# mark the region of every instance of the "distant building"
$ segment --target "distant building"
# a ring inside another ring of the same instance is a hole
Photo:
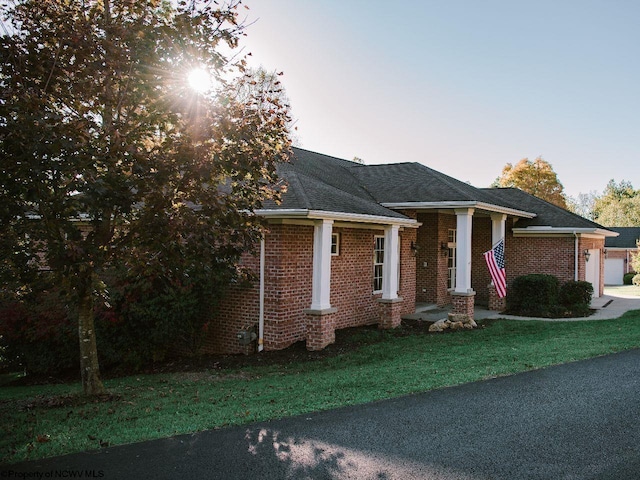
[[[633,256],[638,254],[638,241],[640,241],[640,227],[609,227],[608,229],[619,234],[617,237],[612,237],[606,238],[605,245],[605,285],[622,285],[623,281],[623,275],[633,271],[632,262]]]

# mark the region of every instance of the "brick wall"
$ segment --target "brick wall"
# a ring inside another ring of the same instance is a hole
[[[551,274],[557,276],[561,282],[574,279],[574,265],[575,239],[571,237],[514,237],[509,231],[506,236],[505,255],[505,267],[508,285],[518,276],[535,273],[540,274]]]
[[[272,225],[266,240],[265,287],[265,307],[264,345],[266,350],[278,350],[305,339],[306,316],[303,311],[311,306],[312,294],[313,258],[313,226],[285,225]]]
[[[451,297],[448,291],[447,279],[448,273],[447,256],[443,252],[440,245],[448,243],[448,229],[455,229],[457,225],[455,214],[431,213],[418,213],[417,218],[422,224],[417,233],[417,240],[418,250],[416,256],[416,302],[436,303],[438,305],[445,305],[451,302]]]
[[[310,319],[303,311],[311,306],[313,263],[313,226],[285,225],[270,225],[265,241],[266,254],[265,271],[265,301],[264,350],[277,350],[306,339],[306,329]],[[378,323],[380,317],[379,294],[373,294],[373,258],[374,236],[383,234],[383,229],[370,229],[334,227],[333,232],[339,234],[339,254],[331,258],[331,303],[338,311],[326,317],[337,329]],[[255,345],[244,347],[240,345],[236,337],[239,330],[253,326],[257,330],[259,310],[259,286],[257,281],[252,287],[231,289],[209,325],[204,352],[209,353],[249,353],[255,350]],[[401,265],[399,295],[403,300],[395,309],[407,314],[415,310],[415,257],[411,248],[411,242],[416,240],[416,229],[405,229],[400,232]],[[259,274],[259,258],[255,256],[246,256],[242,262]],[[325,327],[317,325],[320,332]]]
[[[491,279],[483,254],[492,248],[492,223],[490,218],[474,215],[473,219],[472,242],[472,287],[476,293],[475,300],[475,304],[489,306],[489,286]]]

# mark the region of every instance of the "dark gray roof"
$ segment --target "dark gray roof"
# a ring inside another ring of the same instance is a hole
[[[548,226],[557,228],[600,229],[607,229],[596,223],[516,188],[489,188],[481,190],[489,193],[493,196],[500,199],[501,204],[509,206],[513,208],[530,212],[536,213],[536,217],[529,219],[523,218],[517,221],[517,228],[522,228],[538,226]]]
[[[463,182],[418,163],[398,163],[396,164],[372,165],[355,165],[352,169],[353,174],[376,200],[381,203],[424,202],[471,201],[483,202],[495,204],[496,199],[469,184]]]
[[[287,191],[283,196],[281,205],[270,203],[265,204],[265,208],[286,209],[299,209],[381,216],[397,218],[407,218],[406,216],[382,206],[362,187],[357,179],[352,174],[352,169],[357,163],[293,147],[293,154],[288,163],[278,164],[278,174],[287,184]]]
[[[640,227],[608,227],[606,229],[619,233],[618,237],[605,238],[605,247],[618,248],[637,248],[637,243],[640,239]]]
[[[479,189],[418,163],[402,163],[378,165],[366,165],[294,147],[289,162],[278,164],[278,174],[287,183],[287,191],[283,195],[281,204],[267,203],[264,208],[274,209],[313,210],[401,218],[408,218],[398,212],[382,206],[381,204],[420,202],[479,202],[514,210],[535,213],[536,217],[531,219],[521,218],[518,222],[517,227],[542,226],[569,228],[605,229],[604,227],[515,188]]]

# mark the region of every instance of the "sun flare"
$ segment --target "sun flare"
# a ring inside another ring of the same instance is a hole
[[[208,91],[212,88],[213,82],[211,75],[203,68],[195,68],[189,72],[187,78],[189,86],[194,90],[199,93],[204,93]]]

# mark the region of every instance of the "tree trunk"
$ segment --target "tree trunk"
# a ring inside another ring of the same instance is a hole
[[[85,395],[99,395],[107,392],[100,378],[99,364],[98,360],[95,329],[94,326],[94,314],[92,294],[92,287],[82,289],[79,300],[78,318],[80,351],[80,362],[83,391]]]

